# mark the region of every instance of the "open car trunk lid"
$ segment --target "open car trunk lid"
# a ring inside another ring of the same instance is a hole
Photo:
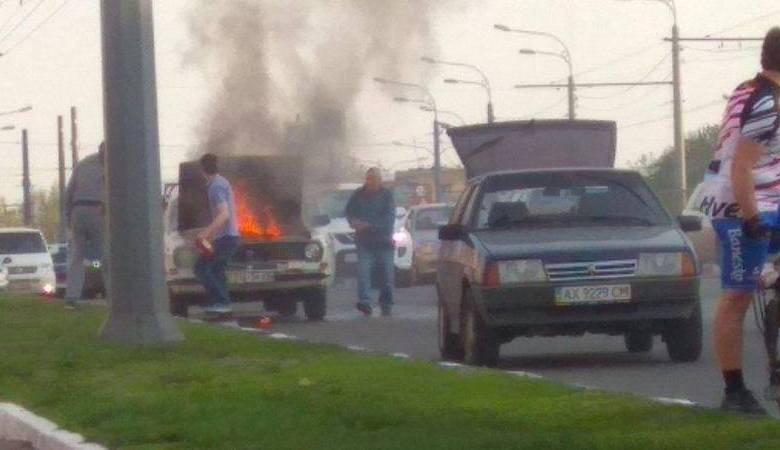
[[[303,164],[300,157],[281,155],[228,156],[219,158],[219,173],[228,180],[233,188],[239,225],[239,230],[244,241],[285,241],[309,238],[309,234],[302,222],[301,213]],[[178,226],[181,233],[207,226],[211,219],[208,201],[206,180],[201,171],[199,162],[180,163],[179,182]]]
[[[465,168],[467,178],[471,178],[495,171],[533,169],[564,168],[610,168],[614,166],[616,146],[616,123],[609,121],[581,120],[533,120],[474,125],[447,129],[448,134]]]

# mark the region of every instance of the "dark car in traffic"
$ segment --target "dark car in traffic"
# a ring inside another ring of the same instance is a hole
[[[702,327],[699,294],[699,269],[696,256],[684,232],[700,229],[700,219],[693,217],[674,218],[666,211],[637,172],[605,168],[570,169],[541,169],[486,173],[471,179],[456,205],[448,224],[439,230],[441,245],[436,283],[439,309],[439,339],[442,358],[495,367],[498,363],[500,346],[518,337],[549,336],[576,336],[592,333],[623,336],[630,352],[650,352],[655,334],[662,336],[672,361],[695,361],[701,353]]]

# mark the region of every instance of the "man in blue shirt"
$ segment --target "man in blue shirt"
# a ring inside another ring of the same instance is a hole
[[[395,221],[395,202],[391,192],[382,186],[381,173],[378,168],[372,168],[367,171],[365,185],[354,192],[346,207],[346,216],[351,226],[355,231],[355,239],[358,255],[358,298],[357,309],[366,316],[371,316],[372,312],[370,293],[372,274],[375,269],[381,274],[379,302],[383,316],[391,316],[393,301],[394,265],[394,244],[392,238]]]
[[[233,192],[229,182],[218,173],[217,157],[212,154],[206,154],[200,160],[201,169],[208,182],[208,199],[212,220],[208,227],[198,235],[198,239],[212,243],[213,253],[201,255],[194,268],[195,274],[201,282],[210,298],[211,304],[205,308],[206,313],[221,314],[229,314],[232,310],[225,272],[228,262],[238,248],[240,241]]]

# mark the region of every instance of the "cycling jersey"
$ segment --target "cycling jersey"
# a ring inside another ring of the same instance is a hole
[[[742,83],[731,95],[723,118],[714,160],[710,164],[705,175],[704,184],[696,204],[701,212],[712,218],[741,218],[739,208],[734,198],[731,183],[731,169],[740,137],[751,139],[762,146],[764,152],[752,170],[757,205],[760,212],[776,212],[780,203],[780,134],[777,129],[780,124],[780,103],[777,98],[780,93],[780,86],[760,73],[752,80]]]

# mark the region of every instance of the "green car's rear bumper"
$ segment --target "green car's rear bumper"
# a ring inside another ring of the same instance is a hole
[[[617,279],[556,283],[542,283],[495,287],[472,286],[477,307],[489,326],[503,328],[553,325],[599,323],[605,324],[624,322],[645,322],[662,319],[680,319],[689,317],[699,301],[699,277],[677,278],[643,278]],[[568,305],[555,304],[555,288],[566,286],[610,286],[627,284],[631,286],[631,300],[616,302],[596,302],[584,304]]]

